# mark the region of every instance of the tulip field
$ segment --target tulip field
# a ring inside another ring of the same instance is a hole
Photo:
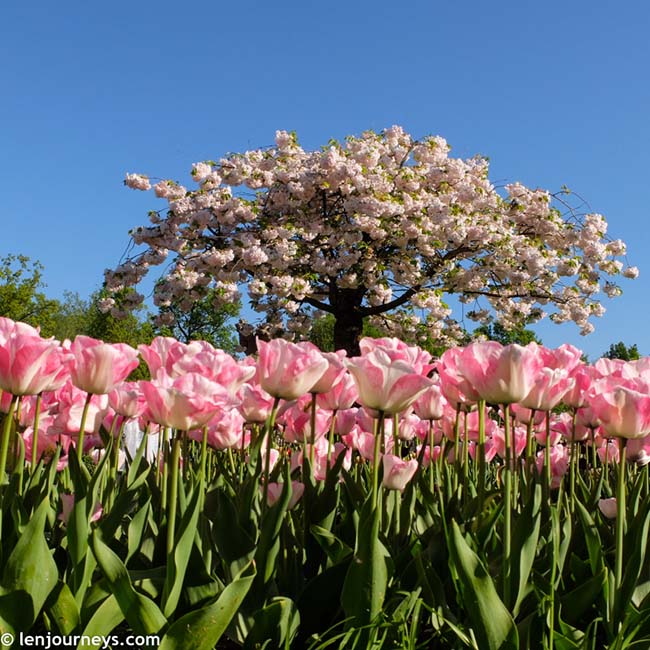
[[[32,326],[0,317],[0,632],[2,640],[28,634],[77,638],[76,647],[106,647],[102,640],[112,635],[114,648],[127,634],[157,638],[160,649],[383,649],[471,648],[614,649],[650,647],[650,481],[650,360],[582,362],[580,350],[566,344],[556,349],[481,341],[447,350],[439,359],[397,339],[361,339],[359,356],[322,352],[311,343],[259,342],[257,356],[236,359],[200,340],[187,344],[161,336],[137,349],[81,336],[63,343],[42,337]],[[148,368],[149,380],[126,380],[142,359]],[[126,430],[137,432],[136,448],[125,445]]]

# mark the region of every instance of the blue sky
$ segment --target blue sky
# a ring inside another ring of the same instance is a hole
[[[650,6],[643,2],[422,2],[252,2],[248,3],[94,2],[36,0],[29,3],[4,3],[0,11],[0,105],[2,212],[4,224],[0,253],[23,253],[44,263],[48,294],[58,298],[68,289],[86,296],[101,285],[103,269],[115,266],[128,243],[128,228],[145,223],[147,210],[161,207],[150,194],[134,192],[121,185],[126,171],[189,182],[191,163],[272,143],[276,129],[296,130],[303,147],[316,148],[333,138],[398,124],[414,135],[440,134],[450,142],[454,156],[468,157],[478,153],[490,156],[493,182],[517,181],[557,191],[565,183],[608,219],[611,236],[628,242],[628,262],[641,268],[638,281],[623,281],[624,297],[604,301],[607,311],[590,337],[580,337],[575,326],[540,325],[537,329],[546,345],[573,342],[594,359],[616,341],[638,344],[641,351],[650,355],[648,289],[650,285],[648,147],[650,143],[650,87],[648,83]]]

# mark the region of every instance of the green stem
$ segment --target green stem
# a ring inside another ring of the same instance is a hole
[[[384,412],[379,410],[377,432],[374,442],[372,476],[372,503],[377,507],[379,506],[378,499],[379,460],[381,444],[384,434]]]
[[[42,393],[39,393],[36,401],[34,418],[33,429],[32,442],[31,465],[31,470],[33,474],[38,461],[38,440],[40,420],[40,415],[42,400]]]
[[[577,414],[575,409],[573,410],[572,425],[572,432],[570,452],[570,512],[573,513],[575,509],[575,488],[577,461],[578,461],[577,454],[578,447],[575,438],[576,434]]]
[[[316,393],[311,393],[310,420],[310,438],[309,442],[310,446],[309,451],[309,457],[310,471],[313,475],[313,469],[315,450],[314,446],[315,444],[316,418],[317,412]]]
[[[334,445],[334,439],[336,422],[337,414],[337,410],[335,409],[332,414],[331,422],[329,431],[328,440],[328,444],[326,464],[326,475],[328,475],[330,470],[331,462],[331,458],[332,452]]]
[[[206,465],[207,455],[207,446],[208,430],[208,426],[204,425],[202,429],[201,459],[200,462],[200,477],[205,478]]]
[[[182,432],[177,432],[173,439],[170,469],[168,506],[167,529],[167,556],[171,559],[174,548],[176,515],[177,507],[178,491],[179,471],[181,451],[181,442]]]
[[[8,481],[5,475],[9,445],[14,417],[20,396],[14,396],[11,402],[9,410],[5,417],[2,439],[0,447],[0,482],[5,485]]]
[[[429,485],[432,496],[434,493],[435,477],[434,473],[435,471],[433,454],[434,442],[434,435],[433,420],[429,420],[428,432],[429,454],[429,466],[428,470],[429,478]]]
[[[624,536],[626,521],[626,491],[625,487],[626,473],[626,438],[619,438],[619,466],[617,490],[616,540],[615,575],[615,591],[619,591],[622,583],[623,565],[623,554]]]
[[[92,399],[92,394],[88,393],[86,397],[82,413],[79,434],[77,442],[77,457],[80,466],[82,464],[83,454],[83,447],[85,431],[86,421],[91,399]]]
[[[512,496],[511,439],[509,408],[507,404],[503,406],[504,416],[505,452],[504,499],[504,540],[503,583],[503,599],[506,607],[510,607],[510,576],[511,554],[511,514],[512,504],[511,500]]]
[[[273,407],[269,417],[265,425],[264,431],[267,437],[266,444],[266,450],[264,467],[263,488],[262,513],[263,515],[265,512],[267,507],[268,489],[268,484],[270,472],[270,459],[272,447],[272,439],[280,398],[275,396]],[[304,450],[303,452],[303,459],[304,457]]]
[[[478,447],[477,451],[478,457],[478,512],[481,513],[482,511],[485,493],[486,481],[486,469],[485,446],[486,439],[485,428],[485,400],[479,400],[478,403]]]

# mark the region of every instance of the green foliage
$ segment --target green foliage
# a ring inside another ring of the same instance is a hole
[[[610,345],[609,349],[603,355],[604,358],[611,359],[618,359],[626,361],[632,361],[637,360],[641,357],[636,344],[629,346],[620,341],[618,343]]]
[[[532,330],[527,329],[523,326],[518,327],[511,329],[507,329],[497,322],[489,325],[482,325],[476,328],[473,333],[474,337],[483,336],[489,340],[497,341],[503,345],[515,344],[526,345],[532,342],[541,344],[541,341]]]
[[[188,342],[192,340],[204,340],[216,347],[233,354],[236,350],[238,343],[235,333],[233,322],[239,315],[241,308],[240,302],[214,307],[214,290],[209,290],[203,299],[191,301],[189,305],[176,303],[159,308],[159,313],[156,319],[160,321],[171,320],[173,324],[157,327],[157,333],[164,336],[171,336],[182,342]]]
[[[42,290],[45,286],[42,276],[43,266],[37,261],[32,262],[28,256],[10,254],[0,259],[0,316],[27,323],[33,326],[40,326],[43,336],[49,336],[54,325],[60,306],[57,300],[48,299]]]

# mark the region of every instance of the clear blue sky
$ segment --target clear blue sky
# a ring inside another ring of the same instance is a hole
[[[0,99],[2,215],[4,225],[0,253],[23,253],[44,263],[48,294],[57,298],[70,289],[85,297],[101,285],[103,269],[115,266],[128,242],[127,229],[146,222],[146,211],[160,206],[152,195],[135,192],[121,185],[126,171],[189,182],[191,163],[272,143],[276,129],[296,130],[304,147],[316,148],[330,139],[400,124],[414,135],[440,134],[451,143],[453,155],[465,157],[480,153],[490,157],[492,181],[516,181],[557,191],[565,183],[608,218],[611,236],[628,242],[628,261],[642,270],[638,281],[623,281],[624,297],[603,302],[608,310],[590,337],[579,337],[576,326],[541,325],[538,330],[547,346],[570,341],[595,358],[617,340],[638,344],[641,351],[650,355],[648,290],[650,286],[648,153],[650,142],[650,38],[650,5],[644,2],[478,2],[386,1],[205,3],[39,1],[4,3],[0,11]]]

